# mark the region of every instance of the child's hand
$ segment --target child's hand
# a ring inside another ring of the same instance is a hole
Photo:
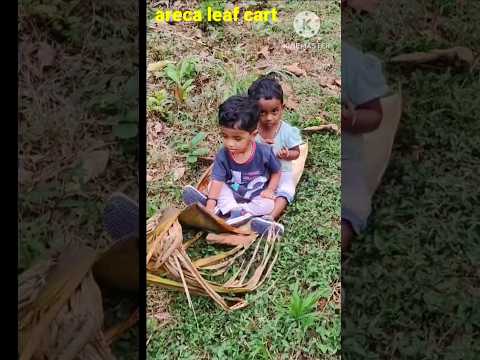
[[[349,101],[342,107],[341,114],[341,124],[342,130],[347,130],[347,131],[354,125],[356,116],[356,111],[354,105]]]
[[[263,191],[262,191],[260,195],[261,197],[270,199],[275,200],[275,196],[274,191],[271,190],[267,188]]]
[[[289,155],[289,150],[286,148],[281,149],[277,154],[277,156],[280,160],[281,159],[287,160]]]

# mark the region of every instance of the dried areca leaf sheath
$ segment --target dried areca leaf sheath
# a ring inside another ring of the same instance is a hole
[[[199,204],[193,204],[184,209],[179,216],[180,223],[184,226],[189,226],[198,229],[218,233],[225,233],[249,235],[252,232],[243,228],[237,228],[227,224],[224,220],[219,217],[208,212],[205,207]]]
[[[162,246],[158,239],[163,239],[164,235],[168,232],[175,221],[177,221],[179,213],[180,213],[178,209],[172,208],[167,208],[164,212],[157,216],[149,220],[147,224],[147,264],[149,263],[150,259],[155,252],[159,253],[159,249],[157,249],[157,246]]]
[[[217,254],[193,261],[194,266],[197,268],[203,268],[206,266],[208,266],[216,264],[237,253],[243,249],[243,245],[240,245],[226,252],[222,252]]]
[[[248,279],[250,286],[256,285],[259,281],[264,279],[266,263],[269,257],[273,243],[268,242],[264,239],[252,240],[255,238],[250,235],[251,241],[247,244],[239,245],[228,251],[192,261],[186,252],[183,241],[178,241],[181,237],[178,232],[181,232],[180,226],[176,220],[166,217],[170,227],[167,231],[163,225],[161,231],[157,231],[151,226],[148,236],[153,250],[149,253],[149,258],[147,278],[148,283],[157,285],[167,288],[185,292],[190,306],[194,308],[189,295],[203,295],[209,297],[225,310],[232,310],[241,308],[247,305],[246,301],[240,298],[232,297],[231,294],[244,294],[251,291],[249,287],[241,286],[239,282],[234,286],[211,281],[204,278],[200,270],[220,270],[225,273],[237,259],[245,255],[245,251],[256,241],[255,249],[249,257],[249,264],[251,268],[256,261],[263,267],[253,270],[253,279]],[[257,254],[264,253],[256,260]],[[245,277],[248,275],[248,269],[246,269]],[[165,213],[174,214],[171,210]],[[244,258],[241,263],[246,263]],[[157,259],[162,259],[161,263]],[[159,276],[154,273],[164,275]]]
[[[18,305],[19,323],[18,333],[19,341],[18,353],[21,360],[44,359],[113,359],[107,344],[104,340],[102,331],[103,317],[103,307],[101,293],[95,281],[91,270],[96,258],[96,252],[91,248],[71,245],[60,253],[56,252],[51,254],[50,258],[34,266],[20,275],[19,282],[19,301]]]

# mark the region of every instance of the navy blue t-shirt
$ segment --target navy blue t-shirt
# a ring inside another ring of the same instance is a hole
[[[267,186],[271,173],[280,172],[281,164],[275,155],[271,146],[255,142],[254,152],[250,159],[245,163],[239,164],[235,162],[229,152],[223,146],[216,155],[212,173],[212,179],[224,182],[232,189],[234,196],[237,201],[249,201],[260,194]]]

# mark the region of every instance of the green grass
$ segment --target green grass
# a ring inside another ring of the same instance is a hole
[[[340,349],[340,257],[339,234],[340,200],[340,137],[332,134],[315,134],[305,138],[309,145],[309,153],[302,179],[298,187],[295,201],[281,220],[287,229],[281,243],[280,255],[275,265],[270,279],[256,291],[247,295],[248,307],[228,314],[207,298],[193,297],[193,304],[198,322],[197,323],[183,293],[152,292],[148,299],[148,356],[153,359],[288,359],[298,356],[308,359],[338,358]],[[178,27],[168,33],[150,32],[148,36],[149,61],[172,60],[176,62],[191,55],[199,55],[199,73],[190,97],[183,104],[171,106],[171,120],[149,117],[149,123],[161,121],[166,127],[165,131],[149,149],[148,171],[157,174],[148,184],[148,195],[152,211],[170,206],[181,207],[181,188],[187,184],[194,184],[206,168],[206,163],[188,166],[174,146],[175,141],[191,139],[200,130],[208,134],[205,143],[213,157],[221,142],[218,132],[216,115],[219,104],[232,89],[244,89],[249,78],[255,78],[264,72],[256,69],[258,49],[268,44],[275,48],[270,57],[273,68],[280,69],[295,62],[310,61],[314,67],[302,78],[287,76],[286,80],[290,85],[299,104],[298,109],[285,112],[285,119],[300,128],[327,122],[338,123],[340,107],[339,98],[318,85],[316,74],[327,74],[333,77],[338,76],[339,62],[339,11],[327,2],[316,2],[318,13],[330,19],[329,24],[320,35],[329,44],[322,43],[322,56],[319,61],[318,50],[285,52],[280,44],[300,41],[287,20],[273,27],[270,34],[232,26],[218,27],[202,34],[199,40],[212,46],[214,54],[206,55],[204,46],[187,39],[199,32],[193,27]],[[159,326],[155,318],[155,303],[168,300],[167,308],[172,320]],[[289,20],[302,6],[315,7],[315,2],[297,3],[285,2],[280,15]],[[172,89],[164,79],[149,77],[150,89],[165,89],[172,94]],[[181,179],[173,180],[172,168],[187,166],[185,174]],[[304,317],[292,310],[292,301],[299,306]],[[318,297],[311,307],[305,305],[309,297]],[[175,38],[175,46],[169,49],[167,44],[171,44]],[[225,82],[226,76],[236,80]],[[177,31],[185,36],[175,36]],[[220,35],[224,42],[218,41]]]
[[[170,308],[171,315],[176,319],[174,324],[157,332],[147,349],[152,359],[166,359],[176,356],[180,359],[187,359],[189,353],[196,358],[214,358],[249,359],[258,344],[263,344],[274,359],[278,356],[285,358],[299,350],[306,356],[317,358],[322,354],[335,354],[339,349],[340,327],[339,304],[329,300],[334,296],[334,285],[338,284],[340,265],[338,238],[338,227],[335,223],[339,216],[339,192],[338,185],[339,163],[339,141],[335,136],[315,135],[309,139],[310,155],[295,203],[284,217],[286,232],[282,240],[281,254],[275,266],[271,279],[259,290],[247,296],[250,306],[246,309],[227,314],[207,299],[194,298],[193,302],[198,321],[198,329],[184,295],[174,295]],[[298,284],[307,294],[318,290],[328,304],[306,333],[287,310],[293,294],[293,285]],[[185,352],[180,352],[183,345]]]
[[[135,50],[138,24],[136,3],[117,6],[116,2],[83,4],[61,0],[53,0],[47,4],[36,1],[23,1],[19,3],[19,62],[18,125],[19,171],[20,175],[18,216],[19,222],[18,253],[18,270],[19,274],[47,256],[50,249],[60,249],[71,242],[102,249],[110,245],[112,240],[103,229],[103,212],[106,200],[114,191],[123,191],[128,195],[138,199],[136,140],[120,138],[114,135],[129,136],[137,130],[136,110],[137,106],[136,76],[133,64],[138,63],[138,54]],[[131,306],[137,303],[136,296],[124,295],[114,299],[104,293],[105,329],[129,316],[127,311],[117,312],[114,308],[123,300]],[[135,358],[138,353],[138,330],[134,327],[112,346],[114,355],[120,359]],[[85,179],[87,166],[83,156],[91,154],[87,159],[90,164],[98,157],[92,150],[108,152],[108,164],[98,166],[96,178]],[[39,67],[39,55],[43,51],[49,54],[46,68]]]
[[[478,203],[478,185],[480,165],[478,147],[480,128],[477,115],[479,111],[478,96],[480,85],[478,67],[471,72],[447,67],[433,68],[419,67],[412,69],[391,65],[386,68],[391,85],[401,84],[405,106],[391,161],[382,185],[374,198],[372,223],[366,234],[353,244],[353,254],[343,281],[346,291],[342,312],[345,358],[392,359],[476,359],[479,353],[480,315],[478,304],[478,274],[480,234]],[[421,9],[411,2],[399,1],[397,5],[383,10],[392,16],[357,18],[352,24],[343,28],[352,40],[366,50],[375,52],[387,60],[389,56],[406,52],[456,46],[468,46],[478,53],[479,22],[471,22],[472,13],[478,14],[478,2],[466,1],[463,11],[454,1],[430,1]],[[418,32],[430,28],[425,15],[433,12],[444,18],[438,32],[419,37]],[[401,31],[392,31],[402,18]]]

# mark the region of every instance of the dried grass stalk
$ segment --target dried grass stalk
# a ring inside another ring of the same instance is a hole
[[[244,294],[254,290],[263,283],[270,274],[274,263],[278,255],[278,241],[280,237],[276,234],[270,233],[262,237],[249,235],[252,240],[235,247],[228,251],[221,251],[216,254],[203,258],[192,260],[186,252],[186,249],[199,239],[200,235],[196,235],[193,241],[183,242],[182,228],[179,221],[182,217],[180,211],[173,209],[168,209],[160,215],[150,220],[147,226],[147,283],[186,293],[189,305],[193,308],[189,294],[208,296],[226,311],[238,309],[247,306],[247,302],[241,297],[231,296],[235,294]],[[220,283],[206,279],[205,275],[214,276],[225,274],[237,260],[242,262],[240,269],[234,276],[224,283]],[[246,251],[254,245],[253,253],[246,259]],[[192,208],[188,208],[188,214],[192,215]],[[206,216],[203,212],[200,216]]]

